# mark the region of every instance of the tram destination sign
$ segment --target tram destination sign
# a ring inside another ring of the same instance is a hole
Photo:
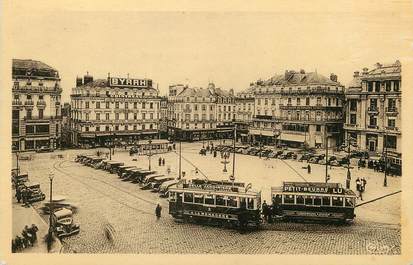
[[[320,185],[312,184],[314,185],[309,184],[293,183],[285,183],[283,186],[283,191],[286,192],[307,193],[315,193],[336,194],[342,194],[344,193],[344,189],[337,185],[332,186],[330,185]]]
[[[207,184],[199,184],[189,183],[188,185],[187,183],[187,188],[192,189],[210,190],[215,191],[221,191],[236,192],[238,191],[238,187],[233,187],[229,185],[225,185]]]
[[[148,79],[140,79],[124,78],[110,77],[109,80],[109,86],[118,87],[136,87],[143,88],[152,87],[152,80]]]

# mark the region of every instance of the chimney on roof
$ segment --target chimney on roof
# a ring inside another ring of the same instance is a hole
[[[375,64],[376,68],[380,69],[382,66],[382,64],[381,64],[378,62]]]
[[[303,69],[301,69],[300,72],[300,74],[305,74],[305,70]]]
[[[234,90],[231,88],[229,91],[230,95],[233,96],[234,96]]]
[[[85,85],[89,83],[93,82],[93,76],[89,75],[88,71],[87,73],[84,77],[84,83],[83,81],[84,85]]]
[[[337,82],[337,75],[336,75],[333,73],[331,73],[330,76],[330,80],[334,82]]]
[[[368,68],[364,67],[366,68],[363,68],[363,75],[366,75],[368,72]]]
[[[288,71],[290,70],[286,70],[285,73],[285,80],[287,80],[287,81],[293,76],[295,72],[292,70]]]
[[[82,86],[83,85],[83,81],[81,77],[76,77],[76,87]]]
[[[359,71],[355,71],[353,76],[354,78],[359,77]]]
[[[395,63],[396,66],[400,66],[401,64],[402,63],[398,60],[396,60]]]

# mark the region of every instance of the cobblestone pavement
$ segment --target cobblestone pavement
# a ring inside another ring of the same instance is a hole
[[[56,154],[36,154],[34,161],[21,161],[22,171],[29,171],[29,178],[40,183],[43,191],[48,194],[48,173],[53,170],[55,177],[53,183],[53,195],[62,195],[80,207],[75,216],[75,221],[81,224],[81,232],[77,235],[63,240],[66,252],[89,253],[188,253],[243,254],[400,254],[400,197],[394,196],[380,202],[362,206],[363,210],[357,210],[357,218],[352,225],[336,225],[289,223],[266,224],[258,231],[243,233],[234,230],[176,222],[169,216],[167,201],[148,191],[140,190],[136,184],[121,181],[116,175],[77,164],[72,159],[79,153],[93,153],[97,150],[71,150],[62,152],[64,159],[58,159]],[[275,177],[281,174],[285,175],[285,180],[300,180],[291,169],[291,164],[298,172],[303,164],[291,161],[289,167],[277,160],[264,161],[259,159],[240,155],[237,159],[237,170],[241,176],[237,178],[243,181],[252,182],[254,187],[263,191],[263,196],[269,196],[263,190],[280,183],[281,178]],[[223,165],[219,163],[220,159],[198,155],[200,144],[187,144],[182,154],[209,176],[217,176],[221,174]],[[387,190],[375,188],[375,179],[379,184],[382,178],[365,169],[362,174],[368,177],[371,193],[367,192],[366,196],[371,198],[384,192],[389,193],[400,188],[399,178],[390,178]],[[139,157],[137,162],[132,162],[132,158],[125,152],[117,151],[112,159],[142,166],[148,165],[147,157]],[[176,173],[176,154],[169,153],[162,155],[172,170],[172,174]],[[157,221],[154,213],[155,206],[158,201],[163,207],[162,218]],[[105,227],[111,225],[114,230],[114,240],[108,240],[104,233]],[[193,166],[183,161],[183,170],[187,172],[187,176],[195,175]],[[323,166],[314,166],[314,175],[305,176],[303,169],[300,173],[305,177],[309,178],[323,172]],[[334,169],[333,180],[341,178],[345,173],[345,169]],[[157,155],[152,160],[153,169],[166,173],[166,167],[157,167]],[[255,177],[243,180],[249,174]],[[34,208],[39,207],[42,203],[37,203]],[[375,213],[374,217],[369,217],[371,213]]]

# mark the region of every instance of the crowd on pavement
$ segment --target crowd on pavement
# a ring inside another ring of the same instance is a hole
[[[37,233],[39,229],[38,228],[35,224],[33,224],[29,227],[27,224],[24,228],[21,234],[21,236],[16,236],[12,241],[12,253],[15,253],[21,251],[26,248],[32,247],[37,241]]]

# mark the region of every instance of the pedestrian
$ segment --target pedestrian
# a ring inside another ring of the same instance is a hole
[[[363,188],[363,193],[365,191],[365,187],[367,182],[365,178],[363,177],[361,180],[361,181]]]
[[[158,220],[161,216],[162,207],[161,207],[159,203],[158,203],[156,207],[155,212],[157,218]]]
[[[308,174],[311,174],[311,167],[309,163],[307,167]]]
[[[12,239],[12,253],[16,253],[16,248],[17,248],[16,244],[16,240],[14,239]]]
[[[356,190],[357,190],[359,194],[359,198],[362,200],[363,200],[362,195],[362,184],[359,178],[357,178],[356,181]]]
[[[16,247],[16,251],[19,251],[23,249],[23,242],[21,237],[20,236],[16,236],[15,241]]]
[[[264,217],[264,220],[267,221],[268,221],[268,211],[269,209],[267,204],[265,200],[264,201],[262,205],[262,213]]]
[[[22,198],[21,197],[21,193],[20,189],[16,189],[16,198],[19,204]]]
[[[37,233],[39,229],[38,228],[35,224],[32,224],[31,228],[30,229],[31,233],[33,237],[33,242],[36,242],[37,240]]]
[[[159,157],[158,162],[159,166],[163,165],[162,164],[162,159],[163,158]]]
[[[162,158],[162,166],[165,166],[165,158]]]
[[[217,156],[217,152],[218,151],[214,150],[213,157],[216,158]]]
[[[24,230],[22,231],[23,241],[25,248],[29,247],[30,245],[31,247],[30,238],[30,237],[26,229],[26,226],[28,229],[27,225],[26,225]]]
[[[274,209],[274,206],[272,205],[270,206],[268,206],[268,223],[272,223],[272,217]]]

